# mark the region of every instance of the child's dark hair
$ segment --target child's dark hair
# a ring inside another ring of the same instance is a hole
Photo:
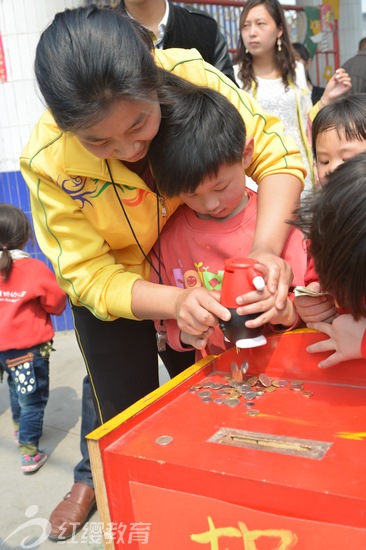
[[[240,65],[238,76],[243,83],[244,90],[251,90],[252,82],[257,83],[256,77],[252,65],[252,55],[246,49],[241,35],[241,31],[250,10],[255,7],[260,5],[264,5],[278,28],[282,28],[283,32],[281,39],[281,50],[275,49],[276,62],[281,74],[282,81],[286,89],[289,87],[289,80],[296,81],[296,64],[295,51],[292,45],[285,15],[282,6],[278,0],[247,0],[240,17],[240,31],[237,52],[233,62]]]
[[[9,279],[13,264],[13,260],[10,251],[17,249],[23,249],[28,241],[32,236],[32,230],[30,222],[24,212],[18,208],[12,205],[3,203],[5,204],[0,204],[0,253],[0,272],[5,282]]]
[[[314,119],[312,126],[312,142],[314,157],[316,160],[316,139],[319,134],[331,130],[336,130],[339,137],[344,135],[347,141],[355,140],[366,141],[366,93],[356,93],[339,99],[324,107],[320,110]]]
[[[160,192],[168,197],[175,197],[182,193],[193,193],[205,177],[216,175],[223,164],[231,165],[241,161],[245,144],[246,133],[244,122],[238,110],[220,93],[211,89],[194,85],[181,79],[172,79],[166,74],[167,86],[163,86],[163,95],[160,99],[161,103],[162,118],[158,134],[151,143],[148,154],[153,174]]]
[[[366,294],[366,152],[362,152],[339,166],[328,177],[327,184],[305,199],[302,205],[295,213],[296,217],[293,224],[300,228],[310,240],[310,252],[314,260],[316,270],[322,289],[332,295],[340,307],[347,308],[356,320],[366,316],[365,300]]]

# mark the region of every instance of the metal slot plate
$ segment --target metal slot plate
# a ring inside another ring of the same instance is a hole
[[[221,428],[212,436],[208,440],[208,442],[250,449],[270,452],[319,460],[323,459],[328,449],[332,446],[332,442],[327,442],[300,438],[277,435],[226,428]]]

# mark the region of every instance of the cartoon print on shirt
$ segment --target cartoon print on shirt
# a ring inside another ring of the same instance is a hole
[[[222,281],[224,270],[220,270],[216,273],[209,271],[209,266],[204,266],[202,262],[193,262],[197,270],[189,269],[183,272],[183,268],[179,259],[180,266],[172,269],[176,286],[182,288],[189,288],[200,287],[202,286],[209,290],[221,290]]]

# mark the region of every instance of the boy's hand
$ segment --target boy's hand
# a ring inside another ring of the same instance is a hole
[[[175,306],[175,318],[181,331],[185,332],[194,336],[199,336],[206,332],[209,328],[214,326],[218,323],[220,319],[227,322],[231,316],[230,311],[219,303],[220,297],[220,293],[216,291],[209,291],[202,287],[197,287],[190,289],[186,289],[178,294]]]
[[[298,319],[294,304],[288,297],[284,308],[275,315],[271,320],[271,325],[281,325],[284,327],[292,327]]]
[[[366,327],[366,318],[356,322],[350,314],[345,314],[337,317],[331,324],[325,323],[308,323],[308,327],[324,333],[328,335],[329,339],[308,346],[307,351],[312,353],[331,351],[335,352],[317,365],[321,368],[327,368],[335,365],[343,361],[361,358],[361,344]]]
[[[259,314],[255,319],[247,321],[245,324],[248,328],[256,328],[272,321],[273,318],[277,317],[282,310],[278,310],[276,307],[276,296],[269,292],[269,291],[266,285],[262,291],[252,291],[245,294],[240,297],[240,302],[244,304],[243,306],[237,308],[238,315]],[[287,303],[287,296],[286,301]]]
[[[329,295],[309,296],[303,295],[297,296],[295,291],[295,306],[298,314],[305,323],[316,322],[324,322],[331,323],[337,315],[337,312],[335,307],[333,298]],[[320,292],[320,286],[318,282],[314,282],[309,284],[307,288]]]
[[[201,350],[205,349],[208,343],[209,338],[215,329],[210,328],[202,334],[196,336],[189,334],[185,332],[181,331],[180,335],[180,339],[181,343],[195,348],[196,349]]]

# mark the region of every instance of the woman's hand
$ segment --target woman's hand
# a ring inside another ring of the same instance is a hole
[[[335,72],[330,79],[327,84],[324,92],[320,100],[320,107],[324,107],[347,92],[352,86],[350,76],[343,68],[338,68]]]
[[[289,289],[293,279],[293,274],[291,266],[284,260],[278,256],[270,253],[263,253],[253,250],[249,256],[255,258],[259,263],[255,265],[255,268],[262,272],[266,283],[267,289],[274,299],[274,303],[276,310],[280,310],[284,308],[288,295]],[[247,298],[248,295],[243,295],[236,300],[239,306],[250,303]]]
[[[318,296],[295,296],[295,306],[298,314],[302,320],[306,323],[324,322],[331,323],[337,315],[337,311],[335,307],[333,298],[329,295],[324,295]],[[318,282],[314,282],[309,284],[307,288],[320,292],[320,286]]]
[[[331,324],[327,323],[308,323],[308,327],[324,333],[328,335],[329,339],[308,346],[307,351],[311,353],[334,351],[334,353],[318,364],[319,368],[327,368],[347,360],[361,358],[361,342],[366,329],[366,318],[359,321],[355,321],[352,316],[348,314],[337,316]]]

